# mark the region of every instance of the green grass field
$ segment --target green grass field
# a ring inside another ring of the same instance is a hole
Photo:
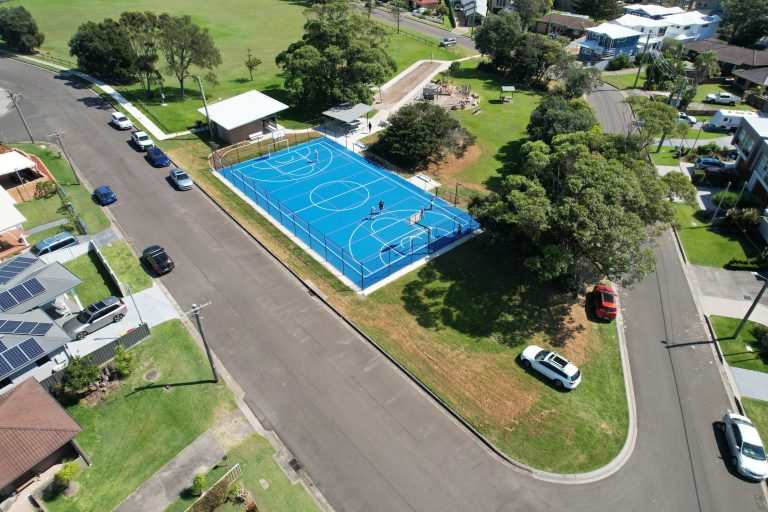
[[[753,423],[755,427],[758,431],[764,443],[768,441],[768,402],[749,398],[742,397],[742,403],[746,411],[747,415]]]
[[[106,399],[94,405],[83,403],[71,406],[66,409],[84,429],[77,439],[92,463],[77,479],[81,489],[71,498],[59,497],[45,503],[50,511],[96,512],[113,509],[153,474],[220,418],[234,408],[234,399],[224,383],[215,385],[205,381],[210,380],[210,368],[205,357],[180,321],[174,320],[152,327],[152,336],[132,350],[138,363],[136,372],[108,395]],[[147,381],[142,377],[150,370],[159,371],[156,381]],[[174,386],[170,391],[165,390],[163,384],[191,384]],[[158,385],[147,389],[140,389],[148,385]]]
[[[702,84],[698,86],[697,93],[693,100],[694,102],[703,103],[707,94],[711,94],[721,92],[733,94],[741,98],[742,92],[734,88],[722,86],[718,84]],[[722,105],[713,105],[713,108],[717,109],[748,110],[754,111],[755,109],[745,103],[740,103],[734,106]]]
[[[253,89],[260,90],[281,101],[291,104],[275,61],[277,54],[302,37],[305,19],[302,13],[312,3],[308,1],[234,0],[227,3],[226,8],[212,9],[210,3],[202,0],[169,0],[161,4],[148,0],[80,0],[74,3],[65,3],[48,0],[11,0],[4,5],[23,5],[32,13],[46,37],[42,50],[51,52],[58,57],[70,58],[67,43],[80,24],[86,21],[100,21],[107,17],[118,18],[121,12],[150,10],[158,13],[189,14],[195,22],[209,29],[222,54],[223,64],[215,70],[220,84],[216,87],[206,84],[206,95],[210,103]],[[185,83],[188,95],[183,101],[179,99],[178,81],[168,74],[162,87],[169,104],[163,108],[159,96],[149,100],[143,97],[138,84],[119,89],[127,98],[141,108],[164,130],[174,132],[186,129],[203,117],[195,111],[203,106],[196,83],[190,80]],[[437,48],[437,39],[430,39],[428,44],[408,37],[404,34],[390,34],[390,52],[400,71],[417,60],[429,58],[451,60],[466,55],[463,50]],[[294,108],[281,113],[281,121],[303,121],[313,118],[327,106],[318,106],[318,112],[310,113]],[[262,60],[251,82],[244,64],[249,48],[253,56]]]
[[[731,337],[742,319],[711,315],[710,319],[712,326],[719,341],[723,354],[729,365],[740,368],[768,373],[768,353],[759,347],[759,339],[768,331],[768,327],[762,325],[756,322],[748,321],[736,340]]]
[[[601,76],[601,80],[606,83],[614,86],[621,90],[633,88],[635,84],[636,72],[621,74],[609,74],[604,72]],[[637,88],[642,88],[646,78],[645,72],[641,71],[640,75],[637,81]]]
[[[133,294],[152,286],[152,279],[144,270],[138,259],[130,250],[126,242],[121,241],[119,242],[113,242],[99,248],[109,263],[113,270],[124,285],[129,285]]]
[[[84,308],[100,300],[113,295],[120,296],[119,290],[113,282],[106,270],[94,252],[90,252],[66,263],[64,266],[84,281],[75,288],[75,292],[78,296]]]
[[[650,152],[651,159],[654,165],[676,166],[679,165],[679,159],[674,156],[674,148],[670,146],[663,146],[660,152],[656,152],[656,144],[651,147]]]
[[[711,214],[686,205],[675,204],[675,220],[678,225],[678,233],[685,250],[688,260],[693,264],[722,268],[732,259],[744,259],[758,255],[761,250],[750,239],[743,235],[736,233],[723,231],[719,232],[712,229],[707,224]]]

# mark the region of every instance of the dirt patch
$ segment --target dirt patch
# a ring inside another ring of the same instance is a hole
[[[399,79],[389,87],[381,91],[381,101],[376,103],[378,110],[387,110],[392,108],[399,102],[412,92],[416,86],[433,74],[440,66],[440,62],[423,62],[407,74]]]
[[[82,403],[88,406],[94,406],[105,400],[111,392],[112,390],[117,389],[120,385],[120,381],[116,379],[113,380],[105,381],[100,380],[92,386],[97,388],[82,398],[81,403]]]
[[[438,164],[431,164],[424,173],[434,178],[444,186],[452,187],[459,181],[458,177],[477,161],[481,157],[482,151],[478,145],[472,145],[460,158],[450,155],[443,160]],[[466,184],[467,187],[473,188],[481,192],[485,192],[484,186],[475,184]]]
[[[155,370],[150,370],[144,374],[143,379],[147,381],[153,381],[157,379],[159,375],[159,371]]]

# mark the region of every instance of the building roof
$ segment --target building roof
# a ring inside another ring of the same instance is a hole
[[[551,22],[554,25],[563,26],[570,29],[586,31],[588,29],[596,26],[599,24],[585,16],[561,14],[552,13],[551,15],[545,15],[537,19],[536,22],[547,23],[547,24]]]
[[[360,118],[373,110],[373,107],[369,105],[360,103],[353,105],[346,103],[336,106],[323,112],[324,115],[345,123],[350,123]]]
[[[228,131],[233,129],[270,116],[290,107],[256,90],[251,90],[239,95],[217,102],[208,106],[208,110],[211,120]],[[198,112],[205,115],[205,108],[199,108]]]
[[[605,35],[613,39],[623,38],[643,35],[642,33],[632,29],[623,26],[608,22],[607,22],[595,27],[588,29],[589,32]]]
[[[474,12],[482,16],[486,16],[487,12],[487,3],[483,0],[461,0],[463,8],[465,14]]]
[[[750,69],[738,70],[734,72],[734,75],[755,84],[764,86],[768,85],[768,67],[759,67]]]
[[[627,27],[647,27],[645,28],[667,27],[672,24],[664,19],[658,20],[632,14],[626,14],[616,19],[611,21],[611,23],[618,24]]]
[[[39,309],[35,310],[20,314],[0,314],[0,380],[18,372],[33,364],[39,359],[58,350],[72,338],[43,311]]]
[[[0,154],[0,175],[10,174],[27,169],[35,167],[35,162],[20,153],[16,151],[11,151]]]
[[[768,50],[755,50],[733,45],[724,44],[716,39],[710,38],[691,42],[684,45],[684,49],[698,53],[702,53],[710,50],[716,53],[719,61],[730,64],[740,66],[744,65],[753,67],[762,66],[768,66]]]
[[[681,7],[665,7],[660,5],[646,4],[632,4],[624,7],[625,12],[641,12],[649,16],[665,16],[685,12]]]
[[[762,139],[768,139],[768,118],[762,117],[744,117],[741,122],[742,127],[745,123],[751,127]]]
[[[59,448],[75,438],[83,430],[78,424],[45,390],[34,378],[29,378],[0,397],[0,468],[0,488],[7,486]]]
[[[702,25],[721,22],[723,19],[716,15],[708,15],[695,11],[690,11],[663,17],[663,20],[677,26]]]
[[[4,232],[9,229],[15,228],[18,225],[24,223],[27,219],[19,212],[15,206],[15,201],[11,195],[4,189],[0,186],[0,233]]]
[[[0,313],[21,313],[29,311],[51,301],[75,287],[83,282],[82,280],[57,261],[52,263],[40,265],[36,263],[5,283],[0,284]],[[14,296],[14,289],[27,283],[33,279],[37,280],[35,287],[35,294],[25,293],[18,297],[25,300],[13,300],[6,302],[6,292]],[[17,257],[29,257],[26,254]]]

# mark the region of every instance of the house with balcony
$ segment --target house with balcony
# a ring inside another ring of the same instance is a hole
[[[491,9],[492,13],[497,14],[503,11],[509,11],[513,10],[514,0],[492,0],[490,4]]]
[[[736,170],[747,182],[747,188],[761,199],[764,205],[768,205],[768,118],[762,117],[744,117],[734,137],[733,142],[738,152],[738,158],[736,164]]]
[[[667,30],[667,37],[683,42],[688,42],[711,38],[715,37],[722,20],[721,16],[710,14],[706,14],[696,11],[690,11],[666,16],[661,19],[670,24]]]
[[[655,4],[632,4],[624,6],[623,10],[625,14],[631,14],[652,19],[661,19],[667,16],[676,14],[685,13],[684,9],[676,6],[672,7],[667,7]]]
[[[587,29],[595,27],[599,24],[586,16],[574,14],[551,13],[538,18],[535,22],[532,31],[545,35],[550,34],[567,37],[571,39],[577,39],[586,35]]]
[[[640,16],[633,14],[626,14],[610,22],[639,32],[643,35],[639,39],[638,53],[645,53],[646,51],[660,49],[666,36],[666,33],[671,24],[664,19],[656,19]]]
[[[631,57],[637,54],[639,40],[644,34],[636,30],[612,23],[607,22],[595,27],[588,29],[586,39],[578,43],[579,49],[578,60],[584,62],[594,62],[611,58],[623,52]]]

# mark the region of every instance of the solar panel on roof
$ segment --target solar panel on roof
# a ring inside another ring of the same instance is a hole
[[[32,297],[32,294],[25,288],[23,284],[20,284],[7,291],[17,300],[18,303],[22,303]]]
[[[24,354],[18,346],[15,346],[4,352],[2,354],[6,361],[10,364],[13,369],[17,369],[23,366],[29,362],[29,358]]]
[[[14,330],[14,334],[31,334],[31,331],[37,326],[37,322],[22,322],[18,328]]]
[[[38,357],[44,354],[45,352],[41,346],[37,342],[34,338],[29,338],[18,345],[22,350],[26,354],[31,361]]]
[[[32,278],[22,283],[29,292],[34,296],[38,295],[45,291],[45,287],[39,282],[37,278]]]
[[[0,333],[4,333],[6,331],[3,331],[3,325],[7,322],[4,320],[0,320]]]
[[[0,293],[0,310],[6,311],[27,300],[44,292],[45,288],[36,278],[32,278],[14,287],[7,291]]]
[[[12,279],[17,276],[36,262],[36,258],[28,257],[19,257],[0,267],[0,284],[5,284]]]
[[[0,376],[4,375],[12,371],[13,368],[7,363],[5,361],[1,356],[0,358]]]
[[[0,352],[7,350],[7,348],[5,344],[1,341],[0,342]]]
[[[17,300],[13,297],[11,295],[8,291],[0,293],[0,310],[5,311],[10,309],[18,304]]]
[[[7,334],[13,333],[21,324],[23,322],[17,321],[6,321],[3,325],[3,330],[1,331],[0,332]]]
[[[53,324],[51,323],[38,323],[34,328],[30,334],[35,335],[41,336],[42,335],[46,335],[48,331],[52,328]]]

